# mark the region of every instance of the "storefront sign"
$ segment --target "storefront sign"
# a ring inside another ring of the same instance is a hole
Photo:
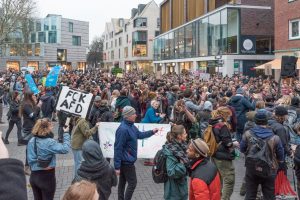
[[[56,109],[58,111],[66,112],[75,116],[79,116],[83,118],[86,118],[92,105],[93,98],[93,94],[89,93],[82,92],[80,91],[74,90],[66,86],[62,86],[62,87],[59,93],[59,97],[57,102]]]
[[[241,36],[241,53],[244,54],[255,54],[256,52],[256,37],[254,36]]]
[[[169,124],[139,124],[139,123],[134,125],[141,131],[147,131],[155,129],[153,128],[158,128],[159,130],[155,135],[149,138],[141,140],[138,140],[138,153],[137,157],[140,158],[154,158],[155,155],[158,150],[162,148],[166,141],[166,136],[170,129],[171,128]],[[109,158],[113,158],[114,156],[114,147],[116,131],[121,123],[101,122],[99,126],[98,130],[100,141],[100,146],[102,150],[104,157]]]

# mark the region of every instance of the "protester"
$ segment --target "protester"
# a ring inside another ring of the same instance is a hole
[[[221,200],[221,185],[220,178],[217,167],[213,163],[209,161],[208,156],[209,149],[206,143],[201,139],[199,138],[195,140],[192,140],[187,150],[187,155],[190,160],[191,171],[190,174],[189,200]]]
[[[46,91],[45,95],[43,95],[40,99],[42,103],[41,107],[42,117],[44,118],[48,118],[52,120],[52,116],[55,111],[55,100],[54,93],[50,87],[46,87],[45,91]]]
[[[88,181],[82,180],[82,181],[74,183],[74,184],[70,186],[64,195],[62,199],[63,200],[100,200],[101,198],[101,197],[97,191],[96,184],[92,183]]]
[[[82,153],[83,161],[80,166],[74,179],[73,182],[77,182],[81,180],[88,180],[97,184],[97,190],[100,196],[98,200],[108,200],[111,193],[111,188],[117,185],[117,179],[114,168],[109,165],[108,161],[104,158],[101,150],[99,144],[91,140],[86,140],[82,147]]]
[[[142,139],[150,137],[156,133],[159,130],[156,128],[151,131],[144,132],[140,132],[134,124],[136,117],[136,111],[130,106],[126,106],[123,108],[122,117],[123,119],[119,127],[116,132],[116,137],[114,147],[114,165],[116,172],[116,174],[120,176],[119,180],[118,191],[118,199],[130,200],[134,192],[137,182],[137,178],[134,164],[137,159],[137,139]],[[128,184],[125,192],[125,186],[127,182]]]
[[[68,127],[64,129],[64,139],[63,144],[59,143],[53,139],[53,135],[52,131],[53,129],[53,125],[51,121],[47,118],[43,118],[38,120],[32,130],[33,138],[29,141],[28,146],[28,163],[31,169],[30,182],[35,200],[53,200],[56,188],[56,179],[55,175],[56,159],[56,154],[67,154],[70,149],[70,136],[68,132],[69,131]]]
[[[27,195],[26,180],[24,172],[24,166],[22,162],[16,159],[10,158],[9,157],[8,151],[4,144],[2,140],[0,140],[0,180],[2,180],[2,182],[0,186],[0,199],[7,200],[27,200]],[[0,131],[0,137],[2,137],[2,131]]]
[[[126,89],[122,89],[120,92],[120,96],[117,98],[115,108],[115,120],[119,122],[122,120],[122,116],[123,108],[126,106],[131,106],[130,100],[129,99],[127,95],[128,95],[128,90]]]
[[[94,127],[92,128],[89,127],[89,123],[86,119],[78,117],[76,117],[75,120],[75,126],[72,132],[71,143],[72,150],[74,158],[74,177],[76,176],[82,160],[82,146],[85,141],[89,139],[92,135],[96,133],[99,125],[99,123],[96,123]]]
[[[157,112],[159,106],[159,102],[155,100],[152,100],[151,103],[151,107],[149,108],[148,109],[146,113],[144,118],[142,119],[141,123],[159,123],[164,119],[165,115],[165,114]]]
[[[99,123],[98,119],[101,115],[100,114],[100,108],[99,110],[100,106],[101,98],[100,96],[96,96],[94,100],[94,102],[93,106],[89,115],[88,121],[89,121],[92,127],[94,127],[95,126],[98,121]],[[94,140],[95,141],[99,143],[99,141],[98,130],[95,135],[94,133],[92,136]]]
[[[186,142],[187,138],[187,134],[183,125],[175,125],[171,127],[171,131],[167,135],[167,141],[163,148],[163,152],[166,157],[166,167],[168,178],[167,182],[164,185],[164,200],[187,200],[188,198],[187,172],[187,168],[189,167],[189,160],[186,153],[187,149],[187,144]]]
[[[277,172],[279,161],[279,165],[282,165],[284,160],[284,150],[280,138],[271,131],[273,130],[267,127],[268,122],[268,118],[267,111],[263,109],[257,111],[255,115],[255,122],[257,126],[254,127],[244,133],[240,146],[241,152],[245,153],[246,159],[246,195],[245,200],[251,200],[256,199],[258,186],[261,185],[264,199],[275,199],[275,180]],[[256,171],[256,160],[247,160],[247,156],[250,155],[253,157],[252,152],[253,152],[255,156],[255,151],[251,150],[254,146],[258,143],[253,140],[257,139],[263,140],[271,151],[266,155],[270,162],[271,168],[268,170],[263,172],[263,175],[259,175]]]
[[[13,128],[16,123],[17,129],[18,146],[24,145],[22,143],[22,132],[21,134],[22,128],[22,124],[19,111],[20,103],[20,94],[17,92],[13,92],[13,95],[9,105],[9,110],[7,114],[7,117],[9,121],[9,126],[5,136],[4,141],[5,144],[9,144],[8,137],[9,139],[9,135],[13,129]]]

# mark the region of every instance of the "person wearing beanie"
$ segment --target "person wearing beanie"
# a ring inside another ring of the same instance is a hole
[[[289,143],[290,141],[290,137],[289,133],[284,124],[285,120],[286,121],[288,114],[286,107],[282,106],[277,106],[274,110],[274,119],[270,120],[269,119],[269,124],[273,131],[275,135],[279,136],[280,139],[282,143],[282,145],[284,149],[284,161],[286,157],[291,155],[291,151]],[[286,173],[287,167],[285,162],[279,166],[280,171],[281,170],[284,170]]]
[[[246,98],[244,96],[245,91],[241,88],[238,88],[235,96],[231,97],[230,101],[229,101],[228,105],[234,108],[236,113],[237,120],[236,133],[236,138],[239,142],[241,140],[244,128],[245,123],[247,122],[246,113],[250,111],[255,109],[255,102],[252,102],[252,103]]]
[[[143,132],[139,131],[137,127],[134,124],[137,116],[134,108],[130,106],[124,106],[122,114],[122,119],[121,123],[116,132],[114,147],[114,165],[116,174],[120,176],[119,180],[118,191],[118,199],[122,199],[129,200],[131,199],[137,184],[137,178],[134,163],[137,161],[138,145],[137,139],[143,139],[148,138],[154,135],[159,130],[156,128],[149,131]],[[127,182],[128,185],[125,191],[125,186]]]
[[[273,133],[272,129],[268,127],[268,112],[264,109],[258,109],[255,115],[254,119],[256,126],[245,132],[243,136],[240,144],[240,148],[241,152],[245,154],[246,160],[246,195],[245,200],[256,199],[257,195],[258,186],[261,185],[263,195],[264,199],[275,199],[275,180],[277,172],[278,167],[284,160],[284,150],[281,141],[279,137]],[[247,157],[250,150],[254,144],[254,138],[264,140],[272,151],[268,155],[272,163],[272,168],[270,176],[264,177],[259,176],[255,173],[255,169],[253,169],[253,165],[251,165],[251,162],[247,162]]]
[[[189,193],[189,199],[192,200],[221,200],[221,187],[220,176],[218,170],[214,164],[207,158],[209,150],[208,145],[202,139],[198,138],[199,139],[191,140],[190,144],[187,150],[187,155],[191,162],[190,182]]]

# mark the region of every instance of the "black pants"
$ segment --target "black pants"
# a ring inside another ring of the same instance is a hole
[[[9,127],[6,133],[5,139],[8,140],[9,135],[11,132],[14,126],[15,123],[17,127],[17,133],[18,141],[19,143],[22,138],[21,129],[22,131],[21,119],[19,120],[10,120],[9,123]]]
[[[32,170],[30,177],[30,183],[33,191],[34,199],[35,200],[53,200],[56,188],[56,184],[55,169],[51,170],[33,171]]]
[[[118,189],[118,200],[131,200],[133,194],[137,184],[137,179],[135,167],[134,165],[121,165],[120,172],[119,182]],[[125,187],[127,181],[128,185],[125,191]],[[125,192],[125,196],[124,197],[124,192]]]
[[[63,126],[60,126],[59,124],[58,131],[58,141],[62,143],[63,141],[63,132],[64,134]]]
[[[246,195],[245,200],[256,200],[257,194],[258,186],[261,185],[263,197],[267,200],[271,200],[275,199],[275,182],[276,174],[266,178],[262,178],[252,173],[251,172],[250,170],[246,169]]]

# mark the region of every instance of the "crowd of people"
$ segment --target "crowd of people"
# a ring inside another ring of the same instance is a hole
[[[1,179],[18,174],[19,193],[0,190],[1,199],[23,199],[27,199],[24,173],[30,176],[30,182],[35,200],[49,200],[54,198],[56,187],[55,169],[56,165],[56,154],[66,154],[72,151],[74,159],[74,179],[63,199],[94,199],[108,200],[111,193],[111,188],[118,185],[118,200],[131,200],[137,184],[135,164],[138,150],[137,140],[150,137],[156,133],[158,128],[141,133],[133,123],[171,124],[171,129],[166,138],[166,142],[161,151],[165,161],[163,171],[167,177],[164,181],[164,200],[202,200],[206,199],[217,200],[231,200],[235,183],[235,169],[233,161],[242,154],[244,155],[246,172],[240,193],[247,200],[262,198],[268,200],[275,199],[277,194],[275,180],[279,172],[286,173],[292,162],[297,178],[297,191],[300,196],[300,83],[297,79],[286,79],[279,83],[270,78],[241,76],[225,77],[215,75],[206,80],[189,73],[179,75],[173,74],[164,75],[158,79],[154,74],[145,74],[138,72],[127,73],[120,79],[106,71],[89,70],[85,72],[75,71],[62,71],[56,87],[44,87],[47,71],[36,71],[32,75],[41,93],[35,95],[31,92],[22,74],[4,72],[0,81],[0,122],[1,124],[3,105],[8,107],[7,118],[9,122],[8,130],[0,143],[0,158],[0,171],[10,169]],[[62,85],[81,91],[92,93],[94,97],[93,106],[87,118],[76,117],[56,110],[55,106],[59,90]],[[100,122],[121,122],[116,134],[113,160],[104,157],[99,145],[98,128]],[[26,145],[25,169],[21,170],[22,162],[13,159],[9,159],[4,144],[9,144],[9,136],[16,123],[17,130],[18,145]],[[156,167],[157,163],[152,160],[146,160],[144,164]],[[58,133],[53,133],[53,122],[58,122]]]

